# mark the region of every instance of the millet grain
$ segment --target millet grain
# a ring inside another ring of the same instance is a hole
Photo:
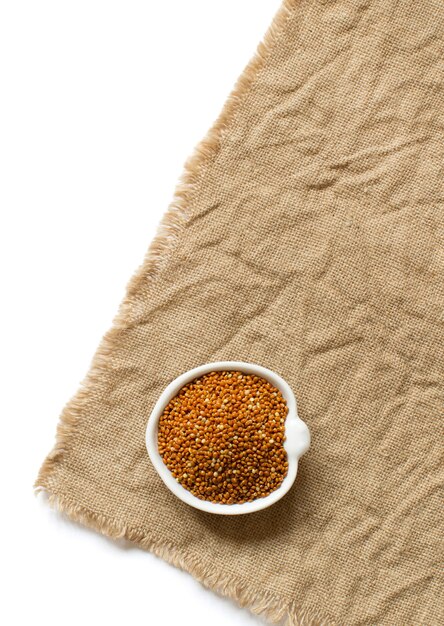
[[[206,374],[185,385],[169,403],[159,419],[158,436],[158,450],[164,462],[178,482],[198,498],[217,503],[230,504],[248,502],[267,495],[278,488],[287,474],[288,464],[283,443],[285,439],[285,420],[288,409],[280,391],[263,378],[237,371],[220,371]]]

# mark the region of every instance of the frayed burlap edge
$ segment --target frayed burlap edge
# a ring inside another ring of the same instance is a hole
[[[287,20],[297,5],[298,0],[284,0],[263,40],[259,45],[255,55],[239,78],[218,119],[186,163],[172,202],[164,215],[142,264],[128,284],[126,295],[113,322],[112,327],[103,338],[97,350],[88,373],[75,397],[64,407],[57,429],[55,445],[43,463],[35,484],[36,493],[44,491],[51,505],[71,519],[114,539],[124,538],[155,554],[169,563],[188,572],[205,586],[255,613],[261,615],[271,623],[286,626],[323,626],[334,623],[319,616],[315,609],[307,610],[298,604],[267,591],[252,590],[250,586],[234,577],[216,572],[189,555],[184,554],[174,546],[162,544],[150,538],[145,530],[132,528],[94,512],[76,503],[66,496],[57,493],[55,471],[63,462],[63,458],[74,437],[87,405],[89,392],[100,384],[101,375],[107,368],[109,359],[120,338],[122,332],[136,322],[138,313],[137,305],[141,297],[152,287],[159,272],[176,246],[185,225],[192,214],[193,200],[201,184],[208,166],[217,156],[227,130],[236,117],[240,104],[248,93],[274,45],[283,31]]]
[[[214,592],[233,601],[238,605],[266,619],[272,624],[279,624],[283,626],[329,626],[333,623],[318,615],[315,609],[308,609],[299,605],[296,601],[291,601],[271,592],[252,589],[250,584],[244,581],[225,573],[216,572],[191,555],[185,553],[176,546],[156,541],[150,537],[146,530],[134,528],[100,514],[94,512],[78,504],[68,497],[60,494],[50,493],[46,491],[50,506],[66,515],[73,521],[79,523],[115,540],[128,540],[151,552],[168,563],[191,574],[195,579]]]
[[[103,338],[95,354],[88,373],[76,395],[71,399],[62,412],[57,429],[55,445],[41,467],[35,486],[50,490],[51,475],[56,467],[62,462],[64,453],[68,448],[86,406],[89,393],[100,385],[102,371],[106,371],[113,349],[119,345],[121,334],[136,322],[138,314],[138,303],[143,300],[147,290],[153,287],[156,277],[178,242],[181,232],[192,214],[193,200],[208,166],[217,156],[228,128],[235,118],[239,107],[261,69],[268,55],[282,32],[289,17],[297,4],[298,0],[284,0],[263,40],[259,45],[256,54],[244,71],[228,99],[218,119],[186,163],[172,202],[164,215],[143,262],[128,284],[126,295],[113,322],[112,327]]]

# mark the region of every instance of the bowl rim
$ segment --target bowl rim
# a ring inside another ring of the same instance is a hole
[[[251,513],[267,508],[279,500],[289,491],[295,480],[298,467],[298,459],[308,448],[310,444],[310,435],[307,425],[298,417],[296,399],[292,390],[286,381],[274,371],[253,363],[238,361],[216,361],[195,367],[181,374],[169,383],[159,397],[149,417],[146,429],[146,446],[151,462],[162,480],[172,493],[184,502],[197,509],[210,513],[224,515],[237,515]],[[285,423],[285,435],[284,448],[287,452],[288,468],[287,474],[279,487],[268,495],[249,502],[229,504],[216,503],[199,499],[181,485],[172,475],[159,453],[157,444],[159,419],[166,406],[182,387],[193,380],[213,371],[238,371],[263,377],[280,390],[288,406],[288,411]]]

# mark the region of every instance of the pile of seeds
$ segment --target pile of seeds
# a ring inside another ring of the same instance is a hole
[[[287,473],[288,467],[286,453],[283,446],[287,405],[279,390],[263,378],[236,371],[221,371],[209,373],[185,385],[169,403],[160,418],[158,432],[158,450],[164,462],[178,482],[198,498],[218,503],[230,504],[247,502],[267,495],[279,487]]]

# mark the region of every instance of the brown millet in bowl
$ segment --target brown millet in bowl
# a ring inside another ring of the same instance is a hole
[[[248,502],[268,495],[279,487],[288,472],[287,456],[283,445],[285,438],[285,423],[288,407],[280,391],[262,377],[237,371],[218,371],[206,374],[186,384],[168,404],[160,417],[158,427],[158,449],[163,461],[179,483],[198,498],[216,503],[229,504]]]

